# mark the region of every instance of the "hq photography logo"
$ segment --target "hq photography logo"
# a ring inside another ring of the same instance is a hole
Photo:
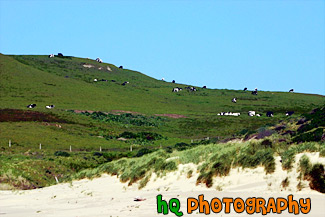
[[[202,194],[197,197],[199,198],[187,197],[187,211],[186,209],[187,214],[191,214],[195,211],[201,214],[209,215],[211,213],[219,213],[223,212],[230,215],[232,207],[235,213],[241,213],[245,212],[248,214],[261,213],[262,215],[266,215],[272,212],[273,213],[281,214],[283,211],[288,210],[288,212],[296,215],[300,213],[304,214],[308,214],[311,210],[311,198],[301,198],[298,200],[294,200],[292,195],[290,195],[286,198],[281,197],[275,198],[270,197],[267,200],[261,197],[250,197],[245,200],[239,197],[235,198],[225,197],[221,199],[216,197],[209,201],[204,199],[204,195]],[[169,212],[173,213],[177,216],[182,216],[185,214],[181,210],[181,206],[180,201],[176,198],[171,198],[168,202],[162,199],[162,195],[157,195],[156,198],[157,208],[157,212],[165,215],[169,214]]]

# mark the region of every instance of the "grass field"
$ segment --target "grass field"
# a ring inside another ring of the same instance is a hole
[[[2,166],[0,170],[0,181],[18,188],[31,188],[47,186],[55,183],[54,176],[65,177],[88,168],[95,168],[118,158],[139,156],[161,148],[167,151],[187,149],[187,145],[192,146],[218,143],[231,138],[241,138],[253,133],[261,131],[282,121],[289,123],[314,109],[325,105],[325,96],[298,93],[259,91],[256,97],[248,91],[219,89],[205,89],[198,87],[196,92],[190,92],[184,89],[191,84],[175,84],[154,79],[138,72],[127,69],[120,69],[114,65],[76,57],[52,58],[36,55],[0,55],[0,160]],[[243,115],[237,117],[216,115],[220,112],[239,112]],[[249,117],[246,113],[251,110],[264,115],[261,117]],[[183,87],[183,91],[176,93],[171,92],[173,87]],[[266,117],[266,111],[274,111],[274,118]],[[285,116],[285,111],[295,111],[294,115],[290,117]],[[33,103],[37,104],[36,108],[29,110],[26,106]],[[244,159],[236,161],[239,166],[248,163]],[[54,104],[55,108],[49,110],[44,106]],[[297,140],[310,136],[303,133]],[[233,97],[237,97],[237,103],[230,102]],[[215,174],[216,171],[205,171],[206,174]],[[272,155],[275,150],[273,149],[265,155]],[[305,132],[312,132],[314,125]],[[209,169],[216,167],[212,162]],[[60,155],[67,152],[69,156]],[[126,80],[130,83],[122,85]],[[38,149],[41,142],[42,150]]]

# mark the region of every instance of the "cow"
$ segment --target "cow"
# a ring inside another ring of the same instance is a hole
[[[206,89],[208,87],[204,86],[203,85],[203,89]]]
[[[271,111],[267,111],[266,114],[267,117],[273,117],[274,113]]]
[[[107,82],[109,80],[103,79],[99,80],[102,81]]]
[[[119,66],[120,69],[123,69],[123,66]]]
[[[54,54],[51,54],[47,57],[51,58],[54,58]]]
[[[116,82],[116,80],[111,80],[111,82]]]
[[[250,93],[253,95],[257,95],[257,90],[255,90]]]
[[[290,116],[294,114],[294,111],[287,111],[286,114],[286,116]]]
[[[62,53],[58,53],[58,57],[63,57],[63,54]]]
[[[292,92],[290,93],[294,92],[294,89],[290,89],[289,92]]]
[[[248,114],[250,116],[255,116],[256,112],[254,111],[249,111]]]
[[[175,80],[172,80],[172,83],[175,83]]]
[[[246,91],[247,89],[247,87],[245,87],[243,91]]]
[[[260,114],[256,114],[257,117],[260,117],[262,115]]]
[[[160,79],[163,81],[165,81],[165,78]]]
[[[237,98],[233,98],[232,101],[234,103],[236,103],[237,102]]]
[[[126,81],[121,84],[124,86],[127,84],[130,84],[128,83],[130,82]]]
[[[195,87],[191,87],[189,86],[184,88],[187,89],[189,91],[197,91]]]
[[[36,104],[31,104],[26,107],[28,108],[35,108],[36,106]]]
[[[97,82],[98,80],[96,78],[92,81]]]
[[[172,92],[178,92],[182,90],[182,88],[176,87],[172,89]]]
[[[47,109],[51,109],[55,107],[55,105],[49,105],[45,106]]]
[[[102,63],[102,60],[100,58],[96,58],[96,61],[100,63]]]

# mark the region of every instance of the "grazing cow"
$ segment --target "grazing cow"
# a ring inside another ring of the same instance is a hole
[[[225,112],[220,112],[222,113],[218,113],[217,115],[222,116],[240,116],[240,113]]]
[[[260,117],[262,115],[260,114],[256,114],[257,117]]]
[[[111,82],[116,82],[116,80],[111,80]]]
[[[294,92],[294,89],[290,89],[289,92]]]
[[[96,61],[100,63],[102,63],[102,60],[100,58],[96,58]]]
[[[36,106],[36,104],[31,104],[26,107],[28,108],[35,108]]]
[[[254,111],[249,111],[248,114],[250,116],[255,116],[256,112]]]
[[[127,84],[130,84],[128,83],[130,82],[126,81],[121,84],[124,86]]]
[[[237,102],[237,98],[233,98],[232,101],[234,103],[236,103]]]
[[[203,89],[206,89],[208,87],[204,86],[203,85]]]
[[[62,53],[58,53],[58,57],[63,57],[63,54]]]
[[[165,81],[165,79],[163,78],[160,80]]]
[[[245,87],[243,91],[246,91],[247,89],[247,87]]]
[[[191,87],[189,86],[184,88],[187,89],[189,91],[197,91],[195,87]]]
[[[123,66],[119,66],[120,69],[123,69]]]
[[[172,80],[172,83],[175,83],[175,80]]]
[[[290,116],[294,114],[294,111],[287,111],[286,114],[286,116]]]
[[[182,90],[182,88],[176,87],[172,89],[172,92],[178,92]]]
[[[55,107],[55,105],[50,105],[46,106],[47,109],[51,109]]]
[[[107,82],[109,80],[103,79],[99,80],[102,81]]]
[[[255,90],[250,93],[253,95],[257,95],[257,90]]]
[[[51,54],[47,57],[51,58],[54,58],[54,54]]]
[[[266,116],[269,117],[273,117],[274,113],[271,111],[267,111]]]
[[[99,81],[95,78],[94,81],[95,82]]]

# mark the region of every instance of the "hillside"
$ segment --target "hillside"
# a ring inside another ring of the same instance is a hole
[[[0,159],[3,166],[0,172],[0,179],[14,187],[23,188],[36,188],[56,183],[54,177],[65,177],[88,168],[93,168],[118,158],[140,156],[160,148],[171,150],[184,144],[200,144],[221,142],[234,138],[242,138],[281,121],[288,122],[300,119],[300,116],[324,105],[325,101],[324,96],[298,93],[259,91],[257,97],[249,91],[216,89],[205,89],[198,87],[196,92],[186,90],[187,85],[156,80],[141,73],[127,69],[121,69],[111,64],[99,63],[94,60],[72,57],[52,57],[33,55],[4,55],[0,54],[0,144],[1,152]],[[240,112],[241,116],[217,116],[221,112]],[[263,115],[260,117],[249,117],[247,112],[252,110]],[[266,117],[266,111],[274,111],[274,117]],[[180,87],[184,90],[176,93],[171,90],[175,87]],[[284,116],[286,111],[295,111],[291,117]],[[34,109],[26,108],[30,104],[38,104]],[[46,109],[45,105],[55,105],[54,109]],[[237,97],[237,103],[231,103],[233,97]],[[122,85],[126,81],[130,83]]]

